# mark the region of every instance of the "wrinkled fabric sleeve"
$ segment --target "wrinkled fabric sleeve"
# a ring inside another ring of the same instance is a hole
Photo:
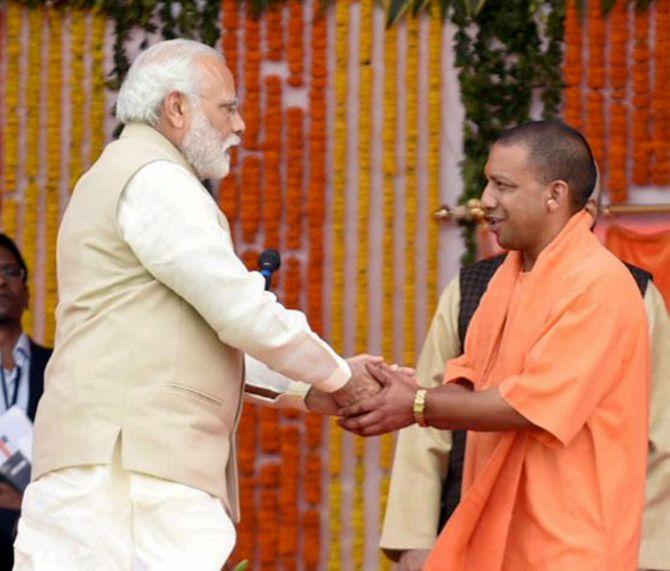
[[[648,468],[642,540],[640,555],[640,567],[661,570],[670,570],[670,483],[670,319],[662,296],[654,284],[649,282],[644,299],[650,328],[651,348],[651,379],[650,426]]]
[[[396,446],[389,493],[380,544],[390,558],[397,559],[401,551],[412,549],[431,549],[436,539],[443,481],[446,477],[451,445],[451,432],[412,425],[400,431]],[[443,381],[445,362],[460,353],[460,344],[458,334],[458,314],[460,298],[459,281],[457,276],[447,286],[441,296],[417,364],[418,381],[423,386],[430,388],[440,386]]]
[[[342,387],[351,375],[348,364],[311,330],[303,313],[285,309],[271,293],[264,291],[264,279],[259,273],[248,271],[235,253],[230,234],[219,223],[220,212],[214,200],[188,171],[179,165],[165,161],[157,161],[145,166],[136,173],[123,191],[117,214],[122,236],[148,272],[194,307],[218,335],[222,342],[251,355],[272,369],[290,378],[310,383],[327,392],[332,392]]]
[[[604,296],[592,288],[566,301],[562,309],[528,351],[522,373],[504,379],[499,387],[502,398],[520,414],[557,440],[553,442],[540,432],[535,435],[547,443],[567,445],[587,421],[598,404],[618,380],[617,371],[621,370],[630,354],[625,347],[638,342],[633,338],[641,332],[646,336],[646,321],[641,307],[640,315],[621,307],[616,296]]]

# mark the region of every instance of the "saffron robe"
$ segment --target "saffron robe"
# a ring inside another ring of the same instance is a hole
[[[425,567],[426,571],[629,571],[636,570],[644,494],[648,431],[649,351],[647,323],[642,299],[630,273],[589,231],[593,220],[585,211],[575,214],[555,239],[542,251],[530,272],[523,272],[520,253],[512,252],[493,278],[468,330],[464,355],[446,364],[445,383],[467,378],[477,391],[497,387],[506,402],[535,425],[527,430],[498,432],[470,432],[468,436],[461,503],[440,536]]]

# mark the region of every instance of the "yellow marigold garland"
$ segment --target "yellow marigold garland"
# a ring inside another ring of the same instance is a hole
[[[34,273],[37,266],[37,254],[38,248],[37,239],[39,223],[40,184],[38,179],[40,172],[40,125],[41,61],[43,26],[43,9],[32,9],[28,11],[29,31],[27,79],[25,100],[26,120],[26,151],[24,160],[26,181],[25,198],[23,218],[22,252],[24,256],[30,273]],[[24,330],[30,335],[34,335],[35,319],[35,295],[37,287],[30,288],[30,304],[23,317]]]
[[[369,231],[371,184],[372,97],[373,77],[372,54],[373,32],[373,0],[361,0],[359,4],[360,8],[359,49],[359,104],[358,147],[357,264],[356,299],[355,353],[368,352],[369,316],[369,286],[368,273],[370,248],[369,239]],[[355,467],[355,479],[352,523],[353,533],[353,559],[354,569],[362,569],[364,565],[366,535],[365,501],[365,438],[355,436],[354,443]]]
[[[45,188],[46,217],[45,304],[45,341],[49,346],[53,343],[55,328],[55,313],[57,302],[56,260],[56,241],[59,222],[60,202],[59,194],[61,179],[61,132],[62,114],[61,110],[63,81],[62,76],[62,13],[58,10],[49,10],[48,88],[47,117],[46,183]]]
[[[344,303],[345,225],[347,169],[347,74],[349,47],[349,15],[350,5],[348,1],[342,1],[335,4],[336,35],[335,40],[335,65],[334,78],[335,106],[333,164],[332,239],[332,262],[333,280],[330,340],[335,350],[341,353],[344,349]],[[330,500],[329,528],[330,532],[330,545],[328,563],[328,570],[335,571],[341,569],[342,546],[341,542],[342,524],[342,514],[341,510],[342,498],[341,478],[343,454],[343,434],[334,419],[330,424],[329,444]]]
[[[412,365],[414,361],[416,344],[415,322],[416,304],[415,300],[416,264],[416,253],[415,246],[417,234],[418,204],[417,158],[418,128],[418,94],[417,90],[419,82],[419,27],[417,18],[407,18],[407,30],[406,125],[406,177],[405,200],[405,273],[404,298],[404,355],[403,362],[408,365]]]
[[[69,173],[69,190],[73,190],[84,169],[83,157],[84,139],[84,110],[85,104],[84,69],[84,59],[86,35],[86,26],[85,11],[78,9],[74,9],[69,12],[70,18],[70,118],[70,134]]]
[[[429,79],[428,102],[428,128],[429,132],[428,163],[428,210],[430,214],[438,209],[440,204],[440,140],[442,119],[441,112],[441,80],[442,76],[441,65],[441,48],[442,26],[441,20],[436,15],[430,19],[428,44],[429,50],[428,75]],[[432,219],[427,222],[427,305],[428,315],[432,315],[437,304],[438,294],[439,229],[438,224]]]
[[[89,159],[86,164],[87,167],[99,157],[105,145],[105,112],[106,108],[105,87],[105,37],[107,20],[101,12],[93,11],[92,16],[91,42],[90,46],[91,58],[91,97],[89,117],[90,147]]]
[[[3,230],[12,237],[16,237],[18,226],[18,206],[16,201],[13,197],[17,190],[17,184],[19,153],[19,114],[18,109],[20,93],[20,59],[21,49],[22,7],[16,2],[9,2],[6,6],[6,58],[5,95],[3,113],[4,122],[3,129],[3,176],[2,223]]]
[[[397,27],[395,26],[384,32],[384,78],[382,146],[383,196],[383,226],[382,259],[393,260],[395,256],[395,181],[397,172],[396,133],[398,112],[397,107],[398,88],[397,65],[398,38]],[[382,290],[382,353],[387,359],[396,360],[394,307],[395,273],[393,264],[382,264],[382,282],[384,286]],[[389,487],[394,445],[394,438],[390,433],[380,438],[380,466],[382,474],[380,486],[380,514],[382,518],[385,510]],[[382,557],[380,563],[382,570],[391,569],[391,564],[387,558]]]

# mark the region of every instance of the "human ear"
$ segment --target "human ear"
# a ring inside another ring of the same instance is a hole
[[[165,96],[162,106],[164,116],[173,128],[177,129],[181,129],[185,127],[187,121],[188,107],[188,102],[186,97],[183,93],[176,91],[172,91]]]

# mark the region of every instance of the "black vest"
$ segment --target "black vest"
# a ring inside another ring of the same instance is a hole
[[[463,351],[466,333],[470,322],[491,279],[496,271],[505,259],[505,255],[500,255],[489,259],[477,262],[460,270],[459,278],[460,288],[460,300],[458,322],[458,329],[461,351]],[[462,479],[466,438],[466,430],[452,431],[452,448],[450,453],[447,477],[443,485],[438,533],[440,532],[460,501]],[[652,278],[651,273],[626,263],[643,296],[649,283]]]

